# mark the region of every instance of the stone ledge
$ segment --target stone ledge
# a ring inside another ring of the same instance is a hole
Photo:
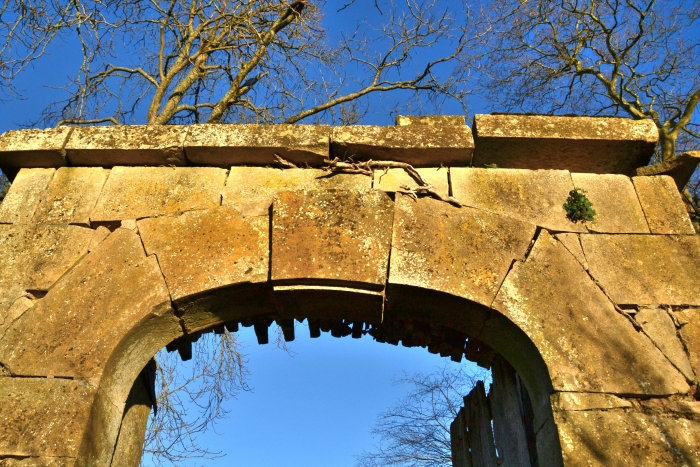
[[[396,118],[396,126],[428,125],[430,126],[443,125],[466,125],[465,115],[441,115],[419,116],[404,116],[398,115]]]
[[[474,145],[471,131],[467,125],[409,125],[392,127],[368,126],[355,126],[333,127],[331,138],[331,156],[343,159],[352,157],[356,160],[391,160],[409,163],[417,167],[446,165],[455,166],[466,166],[470,164]]]
[[[42,130],[37,129],[21,130],[13,130],[0,135],[0,167],[45,168],[54,168],[68,165],[65,155],[64,148],[73,128],[67,127],[60,127]]]
[[[73,166],[95,166],[110,167],[120,165],[168,165],[179,166],[186,165],[183,149],[183,144],[189,127],[180,125],[163,125],[133,126],[121,125],[119,126],[99,126],[75,128],[69,138],[65,148],[68,159]]]
[[[658,140],[658,132],[653,122],[649,120],[636,121],[624,118],[545,116],[535,115],[482,115],[476,114],[473,123],[475,146],[473,162],[474,167],[482,167],[486,164],[495,164],[504,168],[539,169],[565,169],[572,172],[629,174],[637,167],[647,165]]]
[[[330,127],[325,125],[294,125],[290,124],[270,125],[230,125],[192,125],[184,145],[188,161],[194,165],[207,165],[225,167],[236,165],[258,165],[267,166],[275,163],[275,154],[297,165],[322,166],[329,155]]]

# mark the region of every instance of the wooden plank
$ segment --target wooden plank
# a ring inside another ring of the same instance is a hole
[[[486,395],[483,381],[479,381],[474,389],[464,398],[467,417],[467,427],[469,444],[471,449],[472,465],[480,467],[498,467],[498,463],[491,425],[491,416]]]
[[[528,451],[527,437],[521,407],[520,393],[516,377],[516,372],[504,358],[499,355],[493,360],[492,367],[493,382],[489,396],[491,405],[496,446],[500,457],[502,467],[531,467],[530,455]]]
[[[462,407],[450,427],[452,459],[452,467],[472,467],[471,456],[469,449],[465,420],[465,411]]]

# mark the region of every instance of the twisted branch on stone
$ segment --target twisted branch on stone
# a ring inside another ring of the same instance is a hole
[[[441,201],[447,202],[460,208],[463,204],[453,197],[439,192],[431,185],[425,181],[413,166],[407,163],[394,161],[375,161],[371,160],[363,162],[356,162],[351,159],[348,161],[340,161],[337,157],[331,160],[326,158],[324,161],[327,165],[324,169],[334,172],[357,174],[372,175],[372,170],[388,170],[392,168],[399,168],[404,170],[419,186],[414,188],[402,184],[400,192],[414,196],[421,195],[427,195],[432,197]]]

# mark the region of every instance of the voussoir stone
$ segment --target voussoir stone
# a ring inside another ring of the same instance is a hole
[[[700,275],[700,236],[638,235],[581,235],[581,241],[591,274],[617,304],[639,304],[700,305],[700,290],[697,279]]]
[[[237,211],[229,207],[221,207],[209,210],[187,212],[178,217],[149,218],[138,221],[138,226],[147,254],[156,254],[172,298],[176,300],[188,295],[234,284],[267,282],[268,276],[269,246],[269,217],[243,218]]]
[[[680,325],[679,334],[688,353],[690,363],[696,376],[700,377],[700,308],[689,308],[672,313]]]
[[[555,238],[564,245],[571,254],[580,262],[583,267],[587,270],[588,268],[587,262],[579,239],[579,234],[573,233],[560,233],[555,235]]]
[[[100,168],[76,167],[64,167],[57,170],[55,176],[47,188],[45,194],[34,215],[34,222],[67,223],[89,225],[89,216],[96,203],[105,182],[109,174],[107,170]]]
[[[220,205],[220,197],[226,178],[226,173],[224,169],[210,167],[184,168],[154,167],[113,167],[90,218],[92,222],[101,222],[134,219],[179,214],[186,211],[201,209],[210,209]]]
[[[694,235],[695,231],[680,194],[672,178],[665,176],[640,176],[632,178],[636,190],[652,234],[667,234]]]
[[[517,261],[501,286],[493,306],[522,329],[536,346],[549,369],[555,391],[600,392],[619,394],[659,395],[685,393],[689,388],[684,378],[668,361],[646,336],[641,334],[622,316],[568,250],[543,229],[524,264]]]
[[[67,156],[72,166],[98,166],[102,167],[123,166],[152,166],[165,165],[182,166],[186,164],[183,148],[184,141],[188,130],[188,126],[176,125],[154,125],[140,126],[118,125],[116,126],[99,126],[79,127],[74,129],[65,147]]]
[[[671,317],[665,309],[661,307],[642,307],[635,316],[635,319],[652,341],[673,364],[677,368],[683,373],[687,380],[692,381],[696,379],[682,344],[678,337],[675,325]]]
[[[0,256],[3,260],[3,266],[0,270],[0,285],[13,283],[32,290],[46,290],[87,253],[94,231],[88,228],[70,225],[42,224],[28,225],[6,225],[0,226]]]
[[[346,126],[333,128],[331,138],[331,155],[340,159],[352,158],[357,161],[362,160],[390,160],[408,163],[417,167],[444,166],[465,166],[470,164],[474,145],[470,128],[465,125],[409,125],[392,127],[372,126]]]
[[[647,415],[633,412],[615,411],[561,411],[553,413],[558,430],[566,467],[596,467],[623,466],[648,467],[671,466],[697,466],[700,455],[696,436],[700,431],[700,422],[678,418]]]
[[[77,455],[90,412],[95,390],[84,381],[78,380],[35,378],[20,378],[0,377],[0,454],[0,458],[12,456],[17,457],[73,457]]]
[[[611,233],[649,233],[649,228],[632,183],[628,176],[613,174],[598,174],[572,173],[571,176],[575,187],[586,191],[585,195],[591,202],[596,213],[594,221],[586,223],[588,228],[591,232]]]
[[[368,191],[371,187],[372,181],[371,177],[360,174],[335,174],[319,169],[283,169],[256,167],[232,167],[229,173],[226,185],[223,192],[223,205],[232,207],[245,216],[267,216],[274,198],[279,192],[291,190],[299,191],[336,189],[362,191]]]
[[[623,118],[546,116],[542,115],[486,115],[476,114],[473,126],[476,149],[474,153],[473,166],[482,167],[486,164],[494,164],[503,168],[538,169],[563,169],[571,172],[629,174],[636,168],[648,164],[658,140],[658,131],[651,120],[634,120]]]
[[[523,259],[536,232],[536,226],[510,218],[467,207],[458,208],[444,202],[428,198],[415,199],[406,195],[397,195],[389,279],[389,283],[408,285],[442,291],[490,306],[513,261]]]
[[[440,115],[418,116],[404,116],[398,115],[396,118],[396,126],[425,125],[433,126],[438,125],[466,125],[465,115]]]
[[[208,124],[191,126],[185,144],[186,158],[193,164],[226,167],[234,165],[258,165],[267,166],[276,162],[276,155],[297,165],[322,166],[329,155],[330,127],[325,125],[298,125],[294,124],[264,125],[259,124],[237,125]]]
[[[396,169],[382,170],[375,170],[373,176],[373,188],[389,192],[396,192],[402,190],[405,185],[411,188],[416,188],[419,186],[415,179],[408,174],[404,169]],[[421,168],[415,169],[425,182],[432,186],[438,191],[447,195],[449,190],[448,171],[445,167],[435,167],[431,168]]]
[[[560,170],[536,170],[463,168],[450,168],[450,174],[453,196],[463,204],[535,224],[553,231],[587,232],[586,227],[579,223],[573,223],[567,219],[563,206],[574,187],[569,172]]]
[[[391,240],[394,203],[386,193],[374,190],[365,192],[337,190],[280,193],[273,203],[272,230],[271,275],[272,281],[297,285],[334,282],[333,285],[352,284],[360,288],[381,289],[385,286]]]
[[[141,241],[135,233],[125,229],[117,229],[92,252],[60,279],[44,297],[11,324],[0,344],[0,360],[13,374],[27,376],[58,376],[79,378],[96,378],[100,376],[108,359],[128,331],[138,324],[164,316],[171,312],[169,295],[155,257],[146,257]],[[176,332],[181,332],[177,319],[173,315],[172,324]]]
[[[0,223],[25,223],[31,220],[39,204],[44,196],[46,188],[54,176],[56,170],[52,168],[24,168],[19,171],[7,194],[0,204]]]
[[[38,129],[16,130],[8,131],[0,136],[0,167],[20,167],[24,168],[39,167],[60,167],[68,165],[66,160],[64,147],[73,129],[69,127],[61,127],[42,130]]]

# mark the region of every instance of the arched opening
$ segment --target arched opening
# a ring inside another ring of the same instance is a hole
[[[148,337],[143,330],[133,329],[122,348],[129,349],[119,359],[113,358],[107,366],[98,395],[106,400],[124,400],[125,411],[118,415],[110,405],[105,411],[105,404],[94,403],[91,418],[91,425],[81,447],[79,462],[88,465],[105,456],[110,459],[105,465],[113,465],[115,458],[125,459],[127,450],[143,441],[144,425],[135,428],[128,425],[127,417],[131,405],[143,405],[143,395],[148,393],[147,378],[141,370],[165,342],[169,350],[176,351],[185,358],[190,358],[192,343],[207,332],[234,332],[241,326],[253,327],[260,343],[266,343],[269,324],[277,321],[289,340],[293,338],[293,320],[307,322],[312,338],[325,331],[336,337],[351,337],[370,336],[378,342],[411,347],[425,347],[428,351],[456,360],[467,358],[489,369],[500,353],[517,370],[532,410],[532,435],[540,450],[549,450],[558,444],[556,429],[552,430],[549,396],[553,391],[546,367],[535,347],[523,332],[497,312],[470,301],[444,293],[408,286],[400,286],[387,291],[387,305],[382,315],[373,314],[371,304],[377,300],[374,295],[326,285],[287,287],[269,289],[253,286],[228,287],[184,298],[177,304],[177,314],[188,333],[173,339],[169,337],[165,327],[148,325]],[[131,387],[125,380],[136,382]],[[96,437],[96,433],[110,436]]]

